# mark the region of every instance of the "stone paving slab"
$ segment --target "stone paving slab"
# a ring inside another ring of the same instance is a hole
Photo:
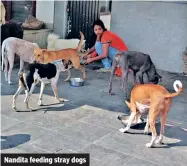
[[[157,148],[145,148],[145,144],[149,142],[151,140],[151,136],[141,135],[131,134],[127,134],[116,132],[114,132],[99,140],[94,142],[94,144],[102,146],[109,149],[112,149],[118,152],[142,159],[156,163],[162,165],[166,165],[170,166],[171,165],[175,165],[180,164],[178,165],[183,165],[187,162],[187,158],[185,157],[187,153],[186,152],[177,150],[173,148],[173,149],[168,146],[164,145],[157,146],[159,147]],[[174,144],[179,141],[178,140],[170,138],[168,139],[170,143]],[[163,141],[167,144],[169,142]]]
[[[66,149],[69,150],[77,151],[81,149],[82,149],[90,144],[90,142],[83,140],[77,136],[77,137],[65,135],[65,134],[57,132],[54,132],[54,133],[46,135],[40,138],[36,141],[31,144],[35,146],[36,146],[42,149],[44,149],[51,152],[55,152]]]
[[[62,133],[70,136],[80,138],[80,139],[85,140],[89,142],[92,142],[106,135],[112,131],[114,130],[110,129],[104,128],[98,125],[98,126],[86,123],[80,122],[78,122],[70,126],[62,128],[62,129],[58,131],[58,133]]]

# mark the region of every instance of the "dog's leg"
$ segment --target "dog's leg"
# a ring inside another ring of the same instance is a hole
[[[8,81],[8,60],[7,56],[5,56],[4,61],[5,67],[4,71],[5,75],[5,81]]]
[[[56,101],[57,99],[59,103],[60,101],[60,99],[58,95],[58,90],[56,84],[51,84],[54,94]]]
[[[82,73],[82,77],[84,81],[86,78],[85,68],[84,67],[80,65],[80,61],[79,56],[77,53],[78,56],[77,57],[72,59],[72,63],[75,69],[80,70]]]
[[[109,93],[110,95],[114,95],[114,93],[112,93],[112,80],[114,75],[115,69],[116,71],[117,62],[115,58],[114,58],[113,62],[112,67],[110,78],[109,83]]]
[[[133,71],[133,84],[136,85],[136,73],[137,72]]]
[[[146,125],[144,129],[144,134],[148,134],[149,132],[149,116],[147,114],[147,120]]]
[[[130,116],[126,127],[124,128],[119,129],[119,131],[123,133],[128,131],[129,130],[133,120],[134,120],[135,116],[136,116],[136,112],[132,112]]]
[[[71,77],[71,71],[70,70],[71,69],[67,70],[68,74],[68,77],[64,80],[65,82],[69,81]]]
[[[52,78],[51,81],[51,86],[53,90],[55,98],[58,102],[65,102],[69,100],[64,99],[60,99],[58,95],[57,83],[58,79],[54,78]]]
[[[38,105],[41,106],[42,104],[43,93],[45,86],[45,85],[42,81],[41,85],[39,98]]]
[[[126,96],[127,98],[127,84],[128,76],[128,72],[126,69],[124,72],[123,70],[122,80],[121,89],[124,90]]]
[[[29,99],[29,94],[28,90],[25,90],[25,97],[24,102],[26,106],[27,109],[29,109],[28,101]]]
[[[167,117],[167,113],[164,113],[161,118],[161,125],[160,134],[159,138],[155,141],[155,144],[162,144],[163,143],[162,140],[163,142],[163,138],[165,131],[165,125]]]
[[[14,53],[10,52],[10,54],[8,56],[9,65],[8,78],[8,84],[11,85],[12,84],[11,79],[11,75],[14,63]]]
[[[13,108],[16,112],[16,100],[18,96],[24,89],[22,86],[19,86],[17,92],[14,94],[13,99],[12,110]]]
[[[143,77],[144,72],[140,71],[138,73],[139,82],[140,84],[144,84]]]
[[[20,75],[23,69],[24,63],[24,61],[20,59],[20,69],[18,73],[18,77]]]
[[[51,82],[51,86],[53,90],[55,98],[58,102],[62,102],[61,101],[63,102],[65,100],[61,100],[58,95],[58,93],[57,84],[53,82],[52,84]]]
[[[84,81],[86,78],[85,68],[80,65],[79,69],[82,73],[82,77]]]
[[[59,74],[58,73],[56,77],[51,79],[50,82],[51,80],[51,86],[53,90],[54,95],[56,100],[58,100],[59,103],[60,101],[60,99],[58,95],[57,82],[59,78]]]
[[[86,78],[85,68],[83,66],[79,65],[74,65],[74,68],[80,70],[82,73],[82,77],[84,81]]]
[[[152,138],[149,144],[148,142],[146,145],[146,147],[150,148],[153,147],[154,144],[157,137],[157,134],[155,126],[156,122],[156,120],[158,116],[159,111],[155,110],[153,110],[157,107],[155,105],[153,106],[151,106],[149,112],[149,122],[152,134]]]
[[[139,82],[140,84],[144,84],[143,75],[145,72],[149,70],[150,66],[150,62],[148,61],[146,61],[142,66],[141,68],[140,66],[140,69],[138,73]]]
[[[167,104],[164,104],[168,106],[165,106],[165,109],[163,114],[162,115],[161,120],[161,124],[160,135],[158,139],[158,140],[155,141],[156,144],[162,144],[163,142],[162,143],[163,139],[163,138],[165,131],[165,126],[167,118],[168,113],[170,108],[171,102],[171,100],[169,100]]]
[[[29,103],[28,105],[30,97],[32,94],[34,90],[35,86],[35,85],[38,83],[34,81],[34,84],[33,82],[30,90],[28,93],[28,90],[25,90],[26,96],[24,102],[26,104],[26,108],[29,109],[30,109],[29,107]],[[31,109],[31,110],[32,110],[33,109]]]
[[[123,133],[128,131],[129,130],[133,120],[135,118],[136,114],[136,112],[132,112],[130,116],[126,127],[124,128],[119,129],[120,132],[124,132]]]

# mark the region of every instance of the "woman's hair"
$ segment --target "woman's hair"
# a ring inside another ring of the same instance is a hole
[[[95,25],[101,26],[100,27],[104,30],[102,31],[107,31],[107,30],[102,20],[98,19],[95,21],[94,21],[93,25],[93,29]]]
[[[98,19],[96,20],[95,20],[92,27],[93,27],[93,31],[89,42],[89,48],[90,48],[95,45],[96,38],[97,38],[96,34],[94,32],[94,26],[96,25],[100,26],[103,30],[103,31],[107,31],[107,30],[102,20]]]

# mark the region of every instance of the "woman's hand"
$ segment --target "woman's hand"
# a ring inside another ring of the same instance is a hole
[[[88,52],[86,53],[82,56],[81,57],[83,60],[88,58],[89,53]]]
[[[86,64],[88,64],[92,62],[93,62],[93,58],[89,58],[86,60]]]

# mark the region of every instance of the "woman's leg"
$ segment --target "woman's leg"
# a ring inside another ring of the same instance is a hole
[[[114,57],[117,53],[119,51],[117,49],[110,47],[109,46],[108,57],[105,58],[101,60],[104,66],[104,68],[108,69],[111,68]],[[102,43],[100,42],[96,42],[95,47],[95,49],[98,55],[100,56],[102,53]]]

